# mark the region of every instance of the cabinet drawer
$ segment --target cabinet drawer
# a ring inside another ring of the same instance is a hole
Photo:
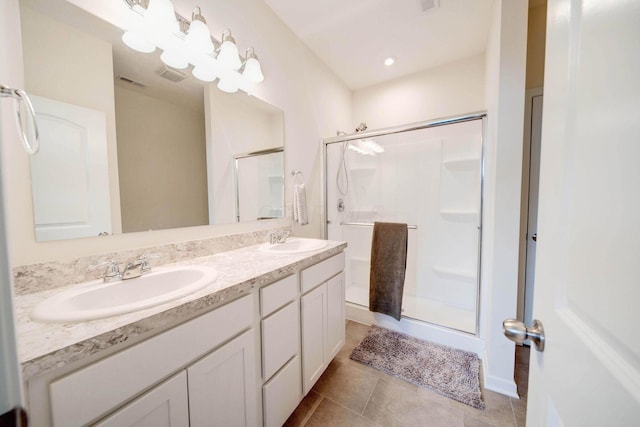
[[[295,274],[278,281],[270,285],[260,289],[260,296],[261,314],[264,318],[281,307],[294,300],[297,296],[297,275]]]
[[[62,426],[85,424],[108,412],[175,371],[177,367],[183,366],[224,343],[232,337],[251,326],[253,319],[253,300],[250,295],[239,299],[102,360],[49,384],[53,425]],[[99,390],[95,393],[88,393],[87,390]]]
[[[278,426],[282,426],[289,416],[295,409],[301,400],[301,372],[300,357],[296,356],[277,374],[267,383],[263,387],[264,423],[265,427]]]
[[[344,270],[345,260],[345,255],[343,251],[341,253],[301,271],[301,292],[306,293],[335,275]]]
[[[300,335],[299,330],[299,305],[296,300],[262,321],[262,344],[263,374],[264,380],[268,379],[285,364],[284,363],[299,352],[299,339]]]

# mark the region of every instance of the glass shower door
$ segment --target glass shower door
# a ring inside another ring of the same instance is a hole
[[[326,156],[327,233],[329,239],[347,241],[346,292],[347,302],[367,307],[369,303],[369,264],[373,223],[377,221],[407,223],[409,237],[407,266],[403,298],[403,316],[444,326],[471,333],[476,333],[481,213],[482,157],[482,120],[478,120],[376,136],[370,139],[327,143]]]

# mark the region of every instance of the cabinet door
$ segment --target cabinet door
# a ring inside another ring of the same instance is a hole
[[[332,360],[345,343],[345,300],[344,273],[341,273],[334,277],[327,282],[327,349],[328,353],[326,356],[327,363]]]
[[[327,308],[327,284],[325,283],[305,295],[301,299],[302,343],[303,371],[303,394],[306,395],[323,372],[326,366],[325,357],[327,353],[326,346],[327,339],[326,334]]]
[[[301,369],[299,356],[295,356],[268,382],[264,385],[263,390],[264,427],[277,427],[282,426],[287,419],[294,411],[302,399],[300,375]]]
[[[187,374],[183,371],[170,379],[159,385],[116,412],[96,424],[97,427],[123,427],[127,426],[144,427],[189,427],[189,421],[187,391]]]
[[[253,330],[249,330],[199,361],[187,368],[188,380],[190,423],[191,427],[210,426],[224,426],[228,427],[257,425],[257,384],[255,372],[255,342]]]

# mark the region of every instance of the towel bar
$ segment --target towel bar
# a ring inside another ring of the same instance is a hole
[[[373,227],[374,225],[373,223],[355,222],[341,222],[340,225],[352,226],[363,227]],[[408,230],[409,229],[418,229],[417,225],[407,225]]]

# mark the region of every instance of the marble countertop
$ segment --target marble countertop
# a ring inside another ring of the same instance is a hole
[[[53,295],[82,284],[71,285],[15,297],[15,312],[19,354],[19,359],[22,364],[24,380],[94,355],[117,345],[122,346],[139,341],[249,293],[254,289],[267,285],[340,252],[347,246],[344,242],[329,241],[326,247],[312,252],[291,255],[269,254],[259,251],[257,245],[162,266],[167,267],[176,265],[203,264],[215,268],[220,274],[215,282],[203,289],[182,298],[160,305],[131,313],[90,321],[62,324],[34,322],[29,315],[36,305]]]

